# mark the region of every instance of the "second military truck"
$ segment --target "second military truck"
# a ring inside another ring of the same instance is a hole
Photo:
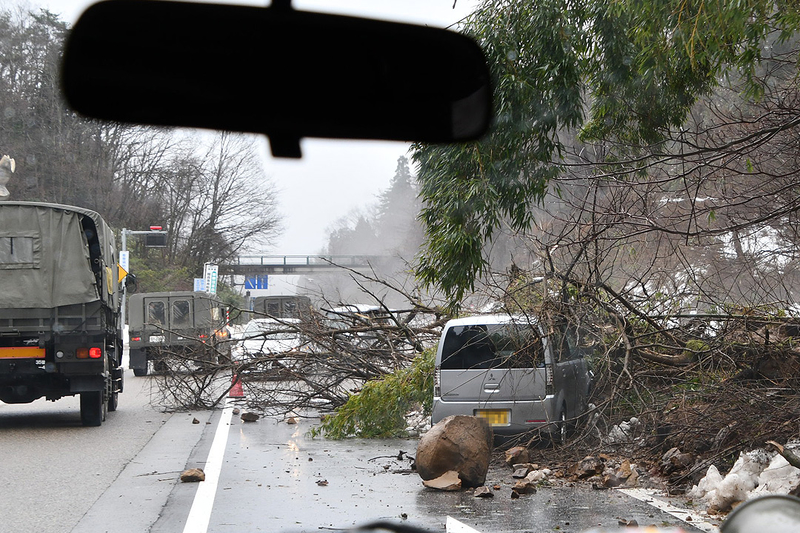
[[[165,370],[168,357],[173,356],[185,356],[200,364],[218,362],[219,357],[229,355],[230,349],[230,335],[227,326],[227,309],[226,304],[207,293],[186,291],[138,293],[129,297],[129,327],[130,367],[136,376],[148,375],[151,361],[155,370]]]

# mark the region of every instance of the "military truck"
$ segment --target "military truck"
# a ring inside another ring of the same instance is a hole
[[[131,295],[128,302],[129,312],[129,340],[130,354],[129,365],[136,376],[145,376],[150,372],[150,360],[154,370],[161,371],[166,370],[167,360],[170,355],[184,356],[193,360],[200,366],[206,363],[218,363],[220,357],[230,356],[230,335],[227,325],[227,305],[208,293],[185,291],[169,292],[139,293]]]
[[[299,319],[308,318],[311,314],[312,307],[310,298],[306,296],[292,295],[275,295],[271,296],[261,296],[250,298],[250,308],[255,318],[262,318],[266,317],[277,318],[288,318]]]
[[[80,419],[85,426],[100,426],[108,413],[117,409],[119,393],[123,391],[123,369],[121,365],[123,341],[120,319],[120,289],[114,233],[98,213],[84,208],[57,204],[0,201],[0,401],[11,404],[28,403],[42,397],[52,401],[68,396],[80,395]]]

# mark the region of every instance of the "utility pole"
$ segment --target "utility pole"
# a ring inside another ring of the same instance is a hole
[[[121,234],[121,252],[127,252],[127,239],[128,235],[145,235],[145,246],[150,247],[166,247],[167,232],[162,230],[162,226],[152,225],[149,230],[130,230],[123,228]],[[121,306],[120,310],[123,329],[126,323],[127,291],[127,284],[123,282],[123,290]]]

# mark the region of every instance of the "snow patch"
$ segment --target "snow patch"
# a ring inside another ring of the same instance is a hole
[[[794,468],[780,454],[772,454],[761,448],[746,453],[742,452],[728,474],[723,476],[714,465],[709,467],[705,477],[689,491],[688,495],[693,499],[703,501],[709,510],[727,511],[736,503],[758,496],[770,494],[786,494],[800,483],[800,469]]]

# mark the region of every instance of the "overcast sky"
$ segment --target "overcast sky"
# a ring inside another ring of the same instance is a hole
[[[405,143],[338,141],[307,139],[302,142],[303,160],[274,159],[269,156],[266,138],[262,144],[265,170],[280,190],[279,200],[284,220],[285,232],[270,252],[284,254],[316,254],[327,244],[327,232],[337,220],[353,211],[373,203],[377,195],[387,187],[394,173],[398,157],[407,154],[408,147]],[[444,27],[452,25],[469,13],[476,0],[458,0],[454,9],[454,0],[294,0],[293,6],[298,9],[334,12]],[[41,6],[61,15],[62,19],[72,25],[91,1],[73,0],[30,0],[29,4],[34,7]],[[264,2],[242,0],[233,2],[260,5]],[[408,76],[413,77],[413,61],[410,57]]]

